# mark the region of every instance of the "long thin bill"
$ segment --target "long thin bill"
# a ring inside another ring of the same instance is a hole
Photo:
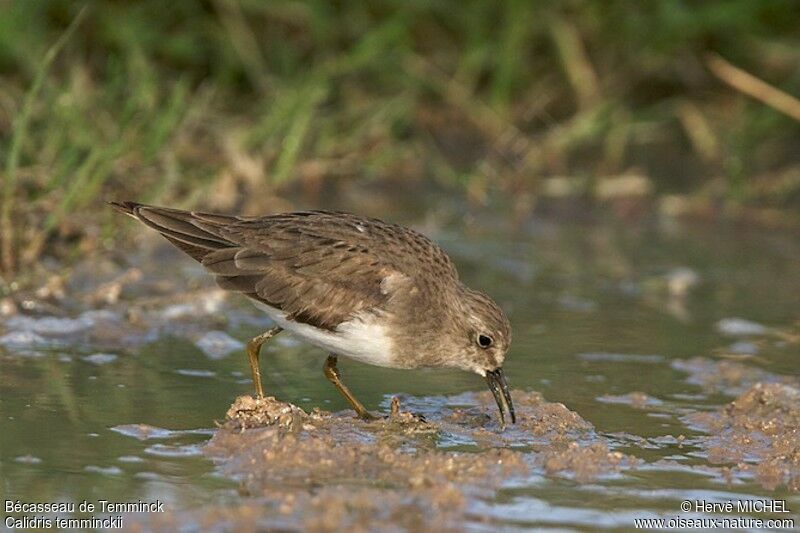
[[[515,413],[512,400],[504,374],[502,368],[486,373],[486,377],[488,385],[496,401],[500,414],[500,424],[502,429],[506,428],[505,419],[505,412],[508,412],[512,423],[516,423]]]

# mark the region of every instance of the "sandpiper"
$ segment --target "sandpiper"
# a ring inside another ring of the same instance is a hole
[[[511,339],[510,325],[503,311],[489,297],[460,283],[456,268],[444,251],[424,235],[405,227],[342,212],[308,211],[253,217],[213,214],[152,206],[131,202],[110,202],[117,209],[151,227],[214,274],[219,287],[246,295],[273,320],[277,326],[251,339],[246,346],[257,397],[263,397],[259,363],[260,346],[283,330],[329,352],[323,371],[362,419],[374,418],[343,383],[336,363],[338,354],[372,365],[395,368],[445,367],[465,370],[484,376],[500,410],[500,426],[505,429],[505,412],[515,422],[514,408],[502,367]]]

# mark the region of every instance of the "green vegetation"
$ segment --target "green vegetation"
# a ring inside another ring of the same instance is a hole
[[[551,176],[585,177],[589,181],[630,171],[648,177],[658,194],[677,193],[728,205],[787,210],[800,205],[800,103],[789,95],[800,95],[800,6],[795,0],[631,1],[565,0],[554,2],[414,1],[361,2],[226,0],[204,1],[75,2],[64,0],[0,1],[0,195],[0,235],[3,269],[8,275],[37,260],[44,251],[70,250],[111,214],[100,206],[109,197],[238,210],[258,190],[260,199],[293,188],[317,189],[321,181],[392,180],[400,185],[428,181],[484,202],[491,193],[524,198],[529,206]],[[758,80],[737,77],[737,67]]]

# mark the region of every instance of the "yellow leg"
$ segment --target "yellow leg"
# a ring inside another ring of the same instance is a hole
[[[247,353],[251,369],[252,377],[258,399],[264,397],[260,374],[259,359],[260,349],[265,342],[283,330],[281,327],[275,327],[251,339],[247,344]]]
[[[372,420],[377,418],[367,411],[365,407],[360,403],[341,380],[339,371],[337,367],[337,356],[331,353],[326,360],[324,367],[324,371],[325,375],[344,397],[356,412],[359,417],[365,420]]]

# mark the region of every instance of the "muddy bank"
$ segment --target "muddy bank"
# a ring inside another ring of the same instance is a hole
[[[520,422],[503,433],[497,427],[494,402],[489,393],[460,395],[442,403],[439,414],[422,419],[395,401],[391,413],[378,420],[365,422],[354,418],[352,412],[331,413],[315,410],[307,413],[295,406],[269,398],[260,401],[248,396],[236,398],[219,430],[203,451],[217,463],[220,473],[239,480],[242,494],[258,498],[264,504],[260,512],[250,509],[241,517],[262,527],[351,528],[374,528],[381,524],[427,530],[459,527],[466,523],[482,523],[484,518],[469,511],[477,501],[493,497],[508,484],[538,475],[553,475],[586,482],[636,465],[636,458],[612,451],[589,423],[561,404],[546,402],[539,393],[515,391],[513,395]],[[210,510],[202,512],[203,520],[226,520],[232,515],[228,511]]]
[[[715,464],[729,464],[732,474],[754,477],[763,487],[771,490],[783,486],[793,491],[800,491],[800,389],[794,386],[776,383],[763,384],[758,382],[732,402],[716,411],[690,414],[686,418],[689,424],[709,433],[708,437],[698,442],[707,455],[708,461]]]

